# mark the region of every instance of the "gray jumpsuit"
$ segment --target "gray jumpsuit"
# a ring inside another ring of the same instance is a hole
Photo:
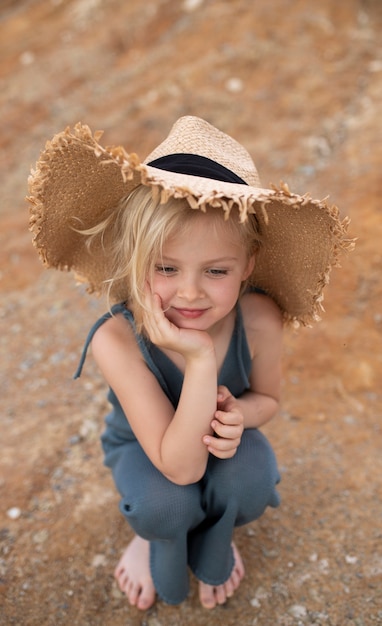
[[[229,577],[234,564],[231,542],[234,527],[248,523],[260,517],[267,506],[278,507],[279,496],[275,488],[279,478],[275,455],[265,436],[258,429],[246,429],[234,458],[222,460],[210,455],[205,474],[199,482],[184,486],[177,485],[166,478],[155,468],[142,449],[133,432],[114,392],[110,388],[108,398],[113,408],[106,418],[106,429],[101,438],[107,467],[111,468],[117,489],[121,495],[120,510],[136,533],[150,542],[150,568],[155,587],[160,597],[169,604],[178,604],[186,598],[189,589],[188,566],[198,579],[208,584],[217,585],[224,583]],[[146,338],[136,333],[133,315],[122,303],[112,308],[112,314],[122,313],[131,325],[144,359],[173,405],[177,406],[184,376],[166,355]],[[234,332],[218,380],[218,385],[225,385],[236,398],[248,389],[251,360],[240,309],[238,305]],[[80,376],[89,344],[97,329],[111,316],[107,312],[90,330],[75,378]]]

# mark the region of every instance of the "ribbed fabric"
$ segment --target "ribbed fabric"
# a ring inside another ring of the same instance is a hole
[[[178,604],[187,597],[189,586],[188,567],[192,570],[199,580],[215,585],[222,584],[230,575],[233,565],[233,557],[231,544],[233,529],[260,517],[267,506],[278,506],[279,498],[275,488],[279,478],[275,456],[269,443],[262,433],[254,428],[244,432],[240,446],[232,459],[221,460],[211,455],[203,478],[197,483],[185,486],[176,485],[164,477],[149,460],[136,439],[114,393],[110,389],[109,398],[113,407],[106,419],[107,427],[102,436],[102,444],[105,455],[105,463],[112,471],[116,486],[121,496],[120,510],[135,532],[150,542],[150,564],[153,581],[160,597],[169,604]],[[240,396],[249,386],[248,378],[251,362],[240,310],[238,306],[235,326],[229,348],[219,376],[219,384],[227,385],[235,396]],[[148,366],[157,378],[164,392],[175,407],[179,399],[183,378],[182,374],[163,352],[140,335],[136,335],[138,344]],[[111,316],[109,312],[94,324],[88,336],[76,375],[80,375],[86,356],[87,348],[96,330]],[[135,330],[133,315],[122,304],[112,309],[113,314],[121,313]]]

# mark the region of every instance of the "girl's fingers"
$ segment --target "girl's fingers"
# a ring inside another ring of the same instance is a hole
[[[215,417],[214,421],[220,423],[221,425],[234,426],[241,426],[243,423],[243,417],[241,413],[234,411],[227,411],[217,410],[215,413]]]
[[[240,438],[236,439],[219,439],[207,436],[203,438],[204,445],[205,444],[209,452],[216,456],[220,458],[231,458],[235,454],[238,447],[240,443]]]
[[[236,433],[236,436],[228,438],[222,437],[215,437],[212,435],[207,435],[203,437],[203,441],[205,445],[224,451],[224,450],[228,450],[232,448],[237,448],[240,443],[241,439],[241,434]]]
[[[149,310],[144,311],[144,325],[151,339],[154,343],[158,341],[162,338],[167,335],[172,326],[166,317],[162,308],[162,302],[159,295],[151,292],[150,288],[146,285],[145,303],[148,309]]]
[[[225,401],[229,396],[230,398],[231,394],[227,387],[223,385],[219,385],[218,388],[218,400],[221,401]]]
[[[239,438],[242,436],[243,429],[242,425],[226,425],[222,424],[216,420],[212,420],[211,426],[215,433],[220,437],[224,439],[229,439],[227,440]]]

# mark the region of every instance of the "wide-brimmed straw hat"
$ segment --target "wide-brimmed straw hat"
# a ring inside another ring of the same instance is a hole
[[[286,184],[270,189],[262,188],[256,168],[248,152],[235,140],[200,118],[185,115],[175,123],[166,139],[142,162],[135,153],[127,153],[123,147],[103,147],[99,142],[102,132],[92,133],[88,126],[78,123],[73,130],[67,129],[48,142],[29,178],[30,228],[34,236],[33,241],[45,266],[65,270],[74,270],[81,280],[87,283],[89,292],[102,292],[105,282],[113,276],[106,244],[88,249],[85,236],[75,230],[92,228],[109,216],[121,200],[140,184],[146,185],[165,202],[171,197],[187,199],[191,209],[205,210],[207,206],[222,208],[227,217],[235,206],[242,221],[251,213],[256,214],[262,242],[256,258],[252,284],[269,294],[280,307],[286,320],[308,324],[322,312],[323,288],[328,282],[331,268],[337,265],[340,252],[352,248],[354,244],[346,235],[349,219],[340,219],[338,209],[323,200],[312,199],[309,194],[299,195],[291,192]],[[120,288],[112,296],[122,301],[130,299],[127,287]]]

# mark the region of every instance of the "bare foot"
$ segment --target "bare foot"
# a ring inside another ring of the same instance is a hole
[[[232,545],[234,556],[234,566],[229,579],[224,584],[217,586],[213,586],[199,581],[199,598],[201,603],[204,608],[210,609],[214,608],[217,604],[224,604],[230,596],[232,597],[244,576],[245,571],[243,562],[239,552],[235,544],[233,542]]]
[[[124,552],[115,570],[114,574],[120,588],[126,595],[131,605],[136,607],[142,610],[146,610],[152,606],[155,600],[156,592],[151,576],[149,564],[149,542],[136,535]]]

